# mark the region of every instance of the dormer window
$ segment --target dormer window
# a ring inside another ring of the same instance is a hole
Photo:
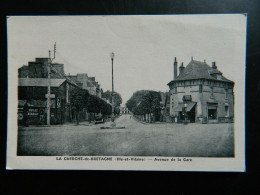
[[[222,80],[222,75],[221,74],[217,74],[217,78],[218,80]]]

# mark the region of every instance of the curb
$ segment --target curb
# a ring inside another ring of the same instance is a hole
[[[79,125],[75,124],[71,123],[73,124],[69,124],[57,125],[34,125],[22,126],[18,126],[18,128],[22,128],[33,127],[57,127],[72,126],[92,126],[96,124],[77,124]]]
[[[134,117],[133,117],[136,121],[141,123],[144,124],[148,125],[151,124],[173,124],[175,123],[167,122],[156,122],[148,123],[150,122],[141,121],[137,119]]]

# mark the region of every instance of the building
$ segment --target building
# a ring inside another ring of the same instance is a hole
[[[47,102],[46,93],[47,95],[47,88],[49,84],[48,73],[48,67],[50,62],[50,58],[36,58],[34,62],[28,62],[28,65],[24,65],[18,69],[18,75],[19,79],[18,88],[18,98],[19,102],[18,109],[18,121],[20,125],[25,121],[24,116],[24,107],[28,108],[28,118],[26,114],[28,120],[28,124],[46,124]],[[99,84],[95,81],[95,77],[90,77],[85,73],[74,75],[65,75],[64,70],[64,65],[59,63],[53,63],[52,61],[50,68],[50,81],[52,98],[51,101],[51,124],[62,124],[66,122],[76,121],[76,111],[70,103],[70,93],[74,88],[78,88],[88,90],[89,94],[96,96],[91,99],[98,97],[97,99],[102,97],[102,90]],[[79,111],[79,120],[94,120],[95,113],[88,111],[86,107]]]
[[[35,62],[28,62],[28,65],[25,65],[18,69],[18,77],[21,78],[48,78],[48,64],[50,59],[48,58],[37,58],[36,57]],[[51,68],[51,73],[50,77],[54,79],[64,79],[64,65],[62,64],[56,63],[52,63]]]
[[[210,66],[205,62],[196,61],[192,58],[189,64],[185,67],[181,64],[179,68],[179,75],[177,75],[177,61],[175,57],[173,72],[174,78],[168,85],[170,89],[170,115],[174,122],[181,122],[185,121],[192,122],[210,123],[221,122],[233,122],[234,112],[234,96],[233,92],[234,82],[229,80],[223,76],[222,72],[218,70],[215,62],[212,62],[212,66]]]
[[[131,114],[130,110],[126,107],[120,107],[120,112],[121,116],[123,114]]]
[[[96,96],[100,98],[102,97],[102,92],[103,92],[98,83],[98,82],[95,81],[95,77],[88,77],[88,74],[84,73],[80,73],[82,74],[72,75],[67,76],[72,79],[77,85],[84,89],[88,90],[90,94]]]
[[[25,116],[24,109],[26,103],[28,107],[27,116],[27,124],[46,124],[46,115],[47,111],[46,109],[47,105],[47,101],[46,97],[49,80],[46,78],[19,78],[18,81],[18,123],[23,125]],[[51,93],[51,124],[62,124],[66,122],[71,121],[73,117],[70,102],[70,92],[74,87],[79,87],[65,79],[50,79]]]
[[[47,94],[48,80],[48,66],[50,62],[50,58],[36,58],[34,62],[28,62],[28,65],[24,65],[18,69],[18,120],[19,124],[23,123],[24,115],[23,108],[27,101],[29,110],[28,111],[28,124],[46,124],[46,113],[47,99],[45,95]],[[50,72],[50,81],[52,98],[51,101],[51,124],[62,124],[69,121],[76,120],[75,111],[71,108],[70,101],[70,91],[74,88],[83,88],[64,74],[64,65],[59,63],[53,63],[52,61]],[[85,113],[81,113],[81,119],[85,119]]]

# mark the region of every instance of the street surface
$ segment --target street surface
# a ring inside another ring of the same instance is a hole
[[[188,157],[234,157],[234,132],[232,123],[220,124],[188,124],[188,125],[169,123],[157,124],[144,124],[137,121],[130,115],[123,115],[116,120],[117,127],[125,126],[125,129],[100,129],[100,127],[106,126],[110,126],[109,122],[104,124],[88,125],[81,123],[77,126],[74,124],[46,127],[20,127],[18,134],[18,155],[31,156],[29,155],[42,156],[54,155],[57,156],[71,155],[80,156],[168,156],[179,157],[183,156]]]

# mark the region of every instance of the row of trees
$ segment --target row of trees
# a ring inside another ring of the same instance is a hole
[[[122,103],[122,98],[120,94],[116,92],[114,92],[114,113],[115,115],[119,115],[120,113],[120,106]],[[108,99],[111,104],[112,102],[112,91],[107,90],[107,91],[102,94],[102,97]]]
[[[90,113],[102,113],[102,115],[111,115],[112,113],[112,106],[103,100],[97,97],[90,94],[87,90],[79,88],[75,88],[70,92],[71,104],[72,108],[75,109],[77,116],[77,124],[79,121],[79,117],[78,115],[80,111],[84,108]],[[116,108],[114,112],[115,112],[116,115],[120,113],[120,105],[122,101],[121,95],[115,92],[114,96]],[[112,99],[112,92],[108,91],[104,93],[102,97],[104,97],[109,100]]]
[[[142,115],[149,115],[149,117],[153,116],[153,120],[159,120],[161,112],[161,106],[160,104],[161,100],[161,96],[160,92],[153,91],[149,90],[142,90],[135,92],[132,96],[127,102],[126,105],[131,112],[135,115],[141,116]]]

